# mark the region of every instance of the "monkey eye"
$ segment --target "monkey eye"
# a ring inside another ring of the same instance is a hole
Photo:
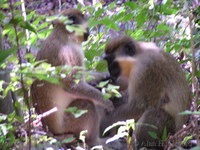
[[[69,14],[68,19],[72,21],[71,25],[72,24],[77,24],[77,21],[75,16],[74,15],[70,15]]]
[[[134,45],[131,41],[130,43],[128,43],[124,46],[125,52],[127,55],[132,56],[135,54],[136,50]]]

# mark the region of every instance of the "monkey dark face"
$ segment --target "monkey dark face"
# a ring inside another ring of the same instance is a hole
[[[107,54],[107,56],[106,54],[104,58],[107,62],[108,66],[108,68],[110,75],[112,81],[115,82],[115,80],[119,77],[120,73],[120,68],[118,62],[114,61],[115,57],[113,54]]]
[[[116,58],[126,56],[134,56],[136,53],[136,47],[134,43],[133,39],[127,36],[124,36],[124,37],[116,39],[109,41],[107,45],[106,44],[105,53],[104,59],[107,61],[108,67],[109,72],[112,80],[113,80],[114,83],[119,76],[121,72],[121,70],[117,61],[115,61]]]
[[[111,79],[115,82],[120,75],[121,73],[121,69],[118,62],[117,61],[113,61],[108,67],[108,68],[110,75]]]
[[[81,11],[73,8],[69,8],[69,9],[63,11],[62,14],[63,15],[69,17],[67,18],[73,22],[68,25],[77,24],[81,24],[86,22],[87,20],[87,18],[83,15]]]
[[[67,18],[73,22],[69,25],[77,25],[86,23],[87,19],[82,13],[82,12],[76,9],[71,9],[73,8],[69,9],[65,12],[63,14],[69,17]],[[88,28],[84,29],[86,30],[83,35],[83,38],[85,42],[88,38],[89,34],[89,30]],[[76,11],[76,13],[73,12]],[[69,11],[70,13],[67,12]]]
[[[87,17],[84,16],[80,10],[72,8],[70,8],[65,10],[60,14],[67,17],[67,18],[71,21],[66,24],[63,24],[65,23],[58,21],[60,20],[54,20],[53,23],[54,27],[60,26],[59,27],[59,29],[62,25],[62,28],[66,28],[66,25],[73,25],[78,28],[82,30],[80,31],[82,32],[78,33],[78,37],[80,40],[81,41],[86,41],[88,38],[89,34],[89,30],[87,26],[88,26],[87,23]],[[74,32],[69,32],[73,34],[76,32],[76,31]]]

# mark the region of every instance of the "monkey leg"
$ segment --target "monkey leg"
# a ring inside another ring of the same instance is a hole
[[[142,117],[138,120],[135,131],[135,134],[137,142],[137,146],[138,148],[145,147],[158,150],[160,149],[162,150],[163,149],[163,145],[164,143],[162,138],[164,135],[164,131],[166,127],[167,134],[169,133],[173,134],[175,131],[175,121],[172,116],[171,117],[168,113],[161,109],[155,108],[149,108],[143,113]],[[150,133],[152,133],[157,136],[153,137],[151,136],[154,136]]]
[[[140,109],[141,108],[137,108],[133,106],[128,102],[126,102],[120,106],[116,107],[112,112],[109,112],[105,114],[101,121],[100,129],[100,133],[104,133],[103,132],[106,128],[114,123],[118,122],[119,121],[125,121],[129,119],[135,119],[136,122],[142,115],[144,111],[144,108]],[[113,135],[113,133],[112,131],[111,134],[108,135]]]
[[[79,139],[80,133],[82,131],[87,130],[87,132],[85,135],[86,138],[85,141],[89,146],[93,146],[97,144],[98,143],[99,133],[99,117],[95,107],[93,103],[89,101],[79,99],[71,103],[69,107],[77,107],[78,110],[87,110],[87,112],[76,119],[70,112],[66,112],[65,115],[63,122],[64,123],[63,125],[65,129],[65,133],[72,133],[76,136],[75,137]]]

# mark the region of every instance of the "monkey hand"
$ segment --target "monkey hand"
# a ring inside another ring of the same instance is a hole
[[[106,101],[104,100],[105,103],[104,104],[105,109],[109,112],[113,111],[114,110],[114,106],[112,102],[113,101],[107,100]]]
[[[99,83],[93,80],[91,81],[89,81],[88,84],[96,88],[97,88],[98,84]]]

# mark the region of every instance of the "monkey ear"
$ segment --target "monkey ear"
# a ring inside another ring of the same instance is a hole
[[[115,60],[118,62],[121,69],[121,74],[119,75],[124,76],[129,78],[130,74],[134,68],[136,64],[137,60],[135,58],[129,57],[120,57]]]

